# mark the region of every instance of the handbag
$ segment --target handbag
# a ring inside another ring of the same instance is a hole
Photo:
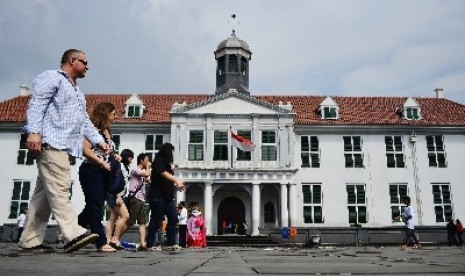
[[[106,179],[106,184],[107,192],[111,194],[115,194],[115,195],[120,193],[124,190],[125,186],[125,181],[124,176],[121,169],[121,162],[117,161],[114,155],[110,155],[108,159],[108,161],[110,165],[110,170],[111,171],[107,172]]]
[[[137,193],[144,185],[145,184],[144,182],[133,192],[135,193],[130,193],[124,198],[123,199],[124,204],[126,205],[127,209],[130,209],[130,203],[132,199]]]

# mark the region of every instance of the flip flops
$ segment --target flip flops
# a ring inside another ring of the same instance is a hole
[[[109,242],[108,245],[109,245],[113,248],[117,250],[121,250],[125,248],[120,244],[118,244],[113,242]]]

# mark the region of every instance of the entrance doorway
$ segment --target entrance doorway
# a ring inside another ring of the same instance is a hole
[[[217,220],[218,224],[218,234],[245,234],[243,224],[245,221],[245,207],[242,200],[236,197],[227,197],[221,201],[218,210],[217,214],[218,214]]]

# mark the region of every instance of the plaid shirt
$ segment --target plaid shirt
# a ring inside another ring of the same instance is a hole
[[[48,70],[37,76],[32,85],[32,96],[29,102],[27,113],[27,123],[23,130],[26,133],[37,133],[42,135],[42,143],[47,143],[52,147],[60,150],[64,150],[69,154],[76,157],[82,157],[84,135],[94,146],[103,141],[103,139],[91,122],[86,111],[86,103],[84,95],[80,90],[78,85],[73,86],[66,73],[61,70]]]

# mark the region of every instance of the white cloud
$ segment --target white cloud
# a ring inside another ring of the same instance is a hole
[[[169,0],[114,1],[106,0],[95,1],[85,0],[75,3],[55,0],[41,1],[18,1],[0,0],[0,39],[2,67],[0,67],[0,101],[18,95],[20,84],[30,84],[35,75],[44,69],[57,68],[61,54],[67,48],[81,48],[87,52],[91,71],[81,83],[83,90],[96,93],[215,93],[215,62],[213,54],[218,44],[229,36],[232,28],[236,29],[237,36],[248,43],[253,53],[250,65],[250,87],[252,94],[301,94],[379,96],[434,96],[433,88],[443,86],[446,98],[465,103],[465,46],[465,2],[460,0],[440,1],[432,0],[314,1],[296,0],[288,2],[274,0],[266,1],[239,0],[230,2],[210,0],[183,1]],[[232,13],[238,14],[239,25],[228,24]]]

